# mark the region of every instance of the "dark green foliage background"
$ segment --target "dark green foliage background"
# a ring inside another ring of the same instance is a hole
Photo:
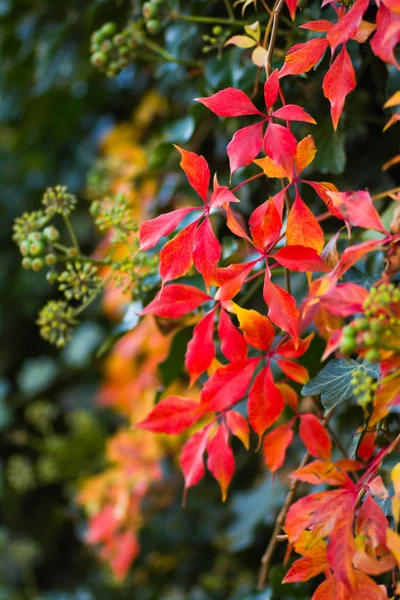
[[[192,99],[231,85],[252,92],[256,70],[247,56],[237,49],[226,50],[222,58],[201,52],[203,34],[210,34],[211,26],[184,22],[168,23],[156,41],[179,58],[205,60],[204,73],[195,76],[176,63],[138,63],[127,68],[116,80],[109,80],[91,67],[88,50],[90,34],[110,19],[122,26],[141,9],[138,2],[107,0],[82,1],[0,0],[0,245],[0,450],[0,600],[135,600],[258,600],[310,597],[310,586],[280,587],[283,567],[274,566],[269,589],[257,595],[254,590],[259,561],[283,493],[284,480],[267,481],[260,455],[246,454],[236,445],[237,469],[227,506],[220,503],[218,487],[209,477],[189,495],[188,509],[180,509],[181,477],[166,464],[166,485],[153,491],[149,503],[170,494],[172,505],[151,515],[141,534],[142,553],[125,584],[116,587],[82,542],[86,522],[72,501],[79,479],[102,468],[104,441],[120,425],[117,415],[94,408],[93,398],[100,375],[94,353],[110,332],[98,306],[90,308],[71,345],[60,355],[40,339],[35,323],[37,312],[52,292],[43,275],[22,270],[17,249],[11,242],[11,225],[16,216],[39,207],[40,198],[47,185],[67,184],[74,193],[82,193],[88,172],[95,161],[99,137],[113,124],[130,117],[132,109],[147,89],[154,88],[167,98],[172,108],[166,121],[156,123],[150,165],[161,181],[167,172],[176,172],[175,186],[185,185],[172,142],[204,154],[223,182],[227,181],[226,145],[237,127],[233,120],[219,121]],[[375,192],[395,186],[398,169],[382,175],[381,165],[398,151],[395,127],[383,136],[381,130],[387,116],[380,109],[387,96],[398,88],[399,78],[376,60],[366,45],[352,47],[360,87],[350,97],[337,135],[330,124],[328,102],[322,97],[321,82],[328,58],[311,77],[284,80],[286,100],[303,105],[319,122],[312,131],[319,149],[311,177],[334,182],[343,189],[368,187]],[[41,433],[26,419],[26,406],[44,398],[56,409],[51,428]],[[73,220],[84,248],[90,251],[97,241],[83,200]],[[183,13],[226,17],[223,1],[182,2]],[[22,456],[31,474],[18,473],[21,488],[18,492],[9,485],[5,467],[14,455]],[[258,182],[242,193],[242,205],[247,213],[266,198],[268,187]],[[297,33],[285,22],[281,28],[277,44],[283,49],[304,39],[305,32]],[[160,373],[166,379],[182,370],[183,354],[177,337],[174,356]],[[58,473],[51,484],[38,475],[38,461],[50,458]],[[341,413],[337,423],[346,436],[350,415],[354,425],[361,415],[354,406]],[[298,19],[302,22],[321,15],[317,2],[305,6]],[[307,364],[313,375],[318,371],[321,344],[316,342]],[[379,260],[369,271],[353,272],[352,277],[363,280],[380,272]],[[291,457],[294,465],[302,449],[294,446]],[[296,134],[310,134],[310,127],[299,127]],[[251,23],[255,20],[251,7],[246,16]],[[181,332],[181,340],[188,340],[187,332]],[[283,550],[277,552],[276,563],[281,559]]]

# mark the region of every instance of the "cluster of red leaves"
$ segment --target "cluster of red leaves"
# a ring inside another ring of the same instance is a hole
[[[314,485],[334,485],[337,489],[315,493],[296,502],[288,512],[285,527],[290,545],[303,557],[294,563],[285,578],[285,582],[304,581],[323,572],[327,578],[314,594],[314,600],[361,597],[383,600],[387,593],[369,577],[391,570],[397,562],[385,538],[389,523],[375,499],[383,491],[377,473],[390,445],[378,452],[369,435],[359,449],[360,462],[347,459],[331,462],[332,440],[328,429],[317,415],[299,409],[297,395],[290,382],[307,383],[308,371],[297,361],[308,349],[312,336],[303,334],[312,325],[328,342],[326,355],[338,349],[344,319],[362,310],[368,293],[360,284],[340,282],[344,274],[368,253],[397,242],[396,236],[385,231],[368,190],[341,192],[330,182],[315,182],[302,179],[301,174],[312,161],[317,150],[311,134],[298,142],[290,128],[291,121],[315,124],[314,119],[300,106],[285,103],[280,87],[280,78],[307,72],[318,63],[329,46],[333,57],[323,83],[323,92],[330,101],[333,125],[336,130],[346,97],[356,84],[355,72],[346,45],[351,39],[363,44],[372,33],[371,50],[384,61],[397,66],[393,50],[400,37],[400,7],[395,0],[379,2],[375,25],[362,20],[370,1],[356,0],[350,9],[327,0],[337,13],[337,22],[313,21],[301,27],[327,35],[290,48],[282,68],[271,73],[264,86],[264,108],[260,111],[244,92],[231,87],[197,100],[219,117],[255,116],[260,120],[236,131],[227,149],[231,173],[254,162],[268,178],[280,179],[283,188],[251,212],[247,227],[243,217],[231,207],[240,201],[235,194],[246,182],[232,188],[220,184],[215,175],[210,193],[211,173],[204,157],[178,148],[187,181],[203,202],[201,207],[179,209],[143,223],[140,230],[141,250],[156,248],[163,238],[180,229],[160,250],[161,291],[141,314],[176,320],[194,311],[199,316],[186,352],[185,363],[192,385],[201,377],[200,400],[171,394],[158,403],[138,428],[176,435],[194,427],[182,450],[180,461],[185,480],[185,491],[203,478],[206,466],[220,485],[224,501],[236,466],[229,438],[236,435],[248,449],[250,428],[256,433],[271,473],[280,468],[297,431],[313,462],[292,472],[291,478]],[[350,234],[352,226],[379,231],[383,238],[350,246],[339,256],[336,246],[339,233],[327,243],[320,222],[301,197],[300,190],[302,185],[310,186],[324,203],[329,215],[343,221]],[[227,227],[243,246],[244,262],[220,266],[222,250],[212,225],[212,213],[222,214]],[[306,274],[310,289],[299,307],[291,293],[273,281],[275,267]],[[233,300],[255,277],[264,277],[263,294],[267,315],[240,306]],[[186,275],[194,266],[203,278],[205,290],[182,283],[165,284]],[[273,363],[282,372],[284,382],[275,382]],[[281,423],[285,404],[289,409],[290,420]],[[279,97],[283,105],[279,108],[274,107]],[[246,409],[236,408],[245,399]],[[296,5],[289,3],[293,17]],[[314,280],[312,273],[323,274]],[[363,469],[360,477],[352,475]],[[265,156],[256,159],[263,149]]]

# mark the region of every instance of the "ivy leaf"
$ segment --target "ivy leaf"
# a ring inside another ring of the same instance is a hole
[[[325,410],[325,414],[346,400],[350,399],[353,395],[353,387],[351,381],[354,373],[360,369],[365,370],[372,378],[377,378],[379,374],[379,367],[367,361],[360,363],[352,359],[334,359],[329,362],[320,372],[317,376],[308,382],[302,389],[302,396],[310,395],[321,394],[321,401]]]

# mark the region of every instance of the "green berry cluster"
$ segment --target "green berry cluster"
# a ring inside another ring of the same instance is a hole
[[[118,266],[118,270],[114,272],[113,280],[116,286],[122,288],[123,293],[130,291],[134,299],[141,297],[146,293],[154,286],[154,282],[150,279],[157,274],[159,265],[159,260],[157,255],[148,255],[142,251],[129,258]]]
[[[13,241],[18,244],[24,242],[28,237],[30,233],[36,232],[44,227],[49,220],[49,216],[42,210],[40,210],[27,213],[27,212],[15,219],[13,227]]]
[[[212,28],[212,35],[206,34],[203,35],[202,38],[205,43],[201,51],[205,54],[209,53],[214,50],[217,50],[219,55],[222,53],[225,43],[228,38],[231,34],[231,30],[224,30],[221,26],[217,25]]]
[[[66,186],[57,185],[57,186],[48,188],[43,197],[42,202],[45,207],[45,211],[47,215],[52,216],[56,214],[60,214],[66,217],[74,210],[77,202],[77,200],[75,196],[69,192]]]
[[[39,313],[37,323],[40,329],[41,336],[52,344],[59,348],[63,347],[71,338],[72,329],[77,323],[74,309],[64,301],[59,301],[51,300],[43,307]]]
[[[102,279],[97,275],[98,269],[89,262],[81,262],[67,263],[65,270],[58,276],[59,290],[63,292],[67,301],[75,300],[85,302],[89,301],[92,298],[100,291],[102,284]]]
[[[377,383],[369,376],[367,372],[364,368],[360,367],[361,368],[354,370],[351,381],[354,396],[357,398],[357,402],[360,406],[364,408],[371,402],[373,393],[377,387]]]
[[[363,306],[364,310],[364,316],[355,320],[344,328],[340,346],[341,354],[350,355],[355,352],[363,351],[365,358],[371,362],[379,362],[382,349],[400,351],[400,315],[399,311],[400,291],[393,283],[383,284],[376,288],[372,288]],[[398,330],[398,335],[394,334]]]
[[[56,264],[58,259],[54,244],[59,240],[60,234],[57,228],[51,225],[46,227],[41,231],[36,230],[28,233],[26,237],[19,242],[19,249],[23,257],[22,266],[26,269],[31,269],[35,271],[41,271],[46,265],[53,268]]]
[[[117,31],[117,27],[115,23],[110,22],[105,24],[98,30],[92,33],[90,49],[92,65],[111,78],[117,76],[125,68],[133,62],[140,37],[139,33],[134,26],[125,29],[121,31]]]
[[[142,14],[144,19],[147,32],[151,35],[157,35],[161,31],[162,25],[160,18],[160,11],[165,0],[151,0],[144,2],[142,8]]]
[[[107,196],[101,199],[96,200],[91,203],[90,212],[94,219],[95,224],[100,231],[112,230],[112,243],[124,243],[128,241],[129,234],[133,232],[137,232],[139,228],[137,222],[133,217],[132,207],[128,202],[124,194],[119,194],[115,196]]]

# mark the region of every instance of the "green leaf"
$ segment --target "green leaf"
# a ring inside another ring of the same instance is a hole
[[[352,380],[354,373],[360,369],[366,371],[369,376],[376,378],[379,376],[379,367],[367,361],[360,363],[352,359],[334,359],[329,362],[320,372],[317,376],[309,381],[302,389],[302,395],[314,395],[321,394],[321,401],[325,410],[325,414],[343,402],[353,397],[353,389]]]
[[[345,137],[343,133],[334,131],[330,120],[326,120],[319,123],[314,131],[314,137],[316,146],[318,150],[312,165],[313,169],[319,170],[322,174],[329,173],[340,174],[344,172],[346,164],[345,141]]]

